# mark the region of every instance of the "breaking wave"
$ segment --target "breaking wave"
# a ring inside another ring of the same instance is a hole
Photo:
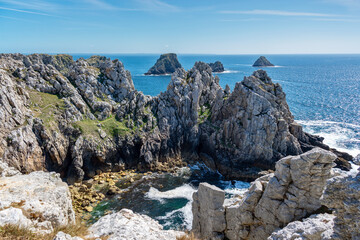
[[[300,123],[304,127],[304,131],[314,135],[318,135],[324,138],[324,143],[337,150],[346,152],[354,156],[360,154],[360,126],[358,125],[340,122],[326,121],[319,120],[309,121],[305,121],[301,120],[296,122]]]

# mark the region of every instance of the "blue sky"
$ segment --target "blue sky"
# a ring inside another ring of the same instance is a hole
[[[325,53],[360,53],[360,0],[260,0],[254,1],[234,0],[91,0],[0,0],[0,52],[14,52],[31,53],[35,52],[58,53],[161,53],[165,52],[188,53],[243,54]]]

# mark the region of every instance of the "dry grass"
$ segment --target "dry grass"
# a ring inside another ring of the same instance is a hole
[[[61,231],[68,234],[72,236],[76,236],[81,237],[85,239],[85,237],[88,233],[88,229],[86,225],[79,219],[80,220],[77,220],[76,224],[67,226],[67,227],[55,229],[52,233],[44,235],[37,234],[30,231],[29,229],[25,228],[21,228],[18,226],[11,225],[7,225],[2,227],[0,227],[0,239],[3,240],[53,240],[56,235],[59,231]],[[103,237],[99,239],[105,240],[109,237]],[[89,238],[88,238],[88,240],[94,240]]]
[[[180,236],[182,237],[178,237],[175,239],[180,240],[200,240],[196,238],[192,232],[188,232],[190,233],[185,233],[187,234]]]

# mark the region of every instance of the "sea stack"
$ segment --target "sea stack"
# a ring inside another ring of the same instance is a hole
[[[217,61],[213,63],[209,63],[209,65],[214,73],[224,72],[225,70],[223,64],[219,61]]]
[[[274,66],[271,62],[266,59],[266,57],[262,56],[260,56],[255,62],[252,66],[255,67],[272,67]]]
[[[171,74],[175,72],[175,70],[182,67],[180,63],[177,58],[177,55],[174,53],[169,53],[165,54],[162,54],[153,67],[151,67],[145,75],[160,75]]]

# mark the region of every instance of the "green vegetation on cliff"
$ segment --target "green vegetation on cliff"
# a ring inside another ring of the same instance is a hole
[[[124,135],[130,132],[132,130],[128,128],[127,128],[124,121],[121,122],[117,120],[115,116],[110,116],[110,117],[102,121],[96,120],[86,119],[74,123],[73,126],[80,129],[81,132],[86,136],[91,136],[98,137],[99,135],[99,128],[103,131],[108,135],[113,136]]]

